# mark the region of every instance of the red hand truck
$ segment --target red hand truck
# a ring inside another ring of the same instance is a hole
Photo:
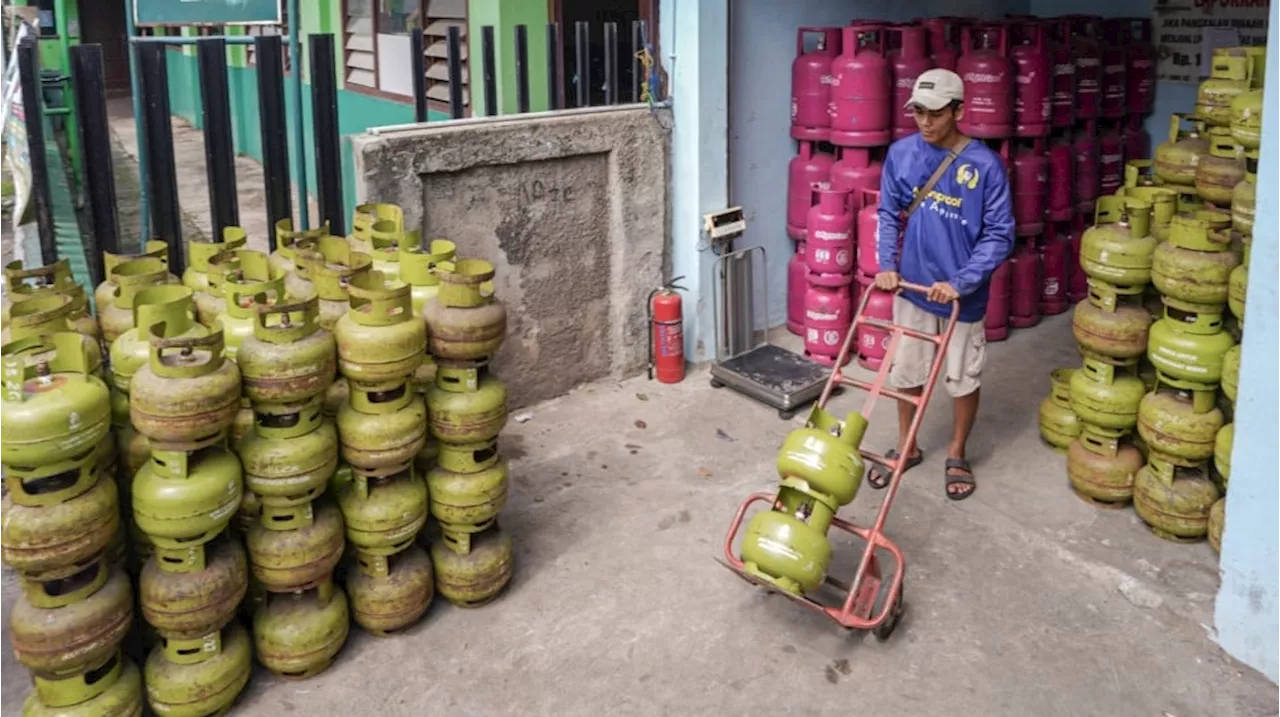
[[[944,364],[946,351],[958,320],[959,304],[953,300],[948,324],[942,334],[926,333],[863,315],[871,292],[867,291],[863,296],[837,359],[817,403],[823,409],[838,386],[850,386],[865,391],[867,396],[860,412],[868,421],[879,397],[884,396],[915,404],[917,409],[908,431],[908,445],[913,445],[938,377]],[[860,527],[838,517],[833,518],[831,525],[864,540],[866,546],[852,583],[845,583],[828,575],[824,581],[845,595],[839,606],[824,604],[808,596],[793,595],[760,581],[746,571],[732,548],[749,506],[758,502],[776,505],[777,493],[760,492],[750,495],[738,508],[725,539],[723,564],[744,579],[771,592],[780,592],[785,596],[831,618],[846,629],[871,630],[878,640],[886,640],[897,625],[904,611],[903,582],[906,565],[901,549],[882,531],[901,481],[905,456],[895,460],[876,453],[859,449],[864,460],[882,465],[892,471],[886,494],[872,528]],[[914,396],[893,390],[885,385],[896,352],[904,336],[934,343],[937,349],[921,396]],[[890,336],[885,356],[873,381],[869,383],[843,375],[839,368],[846,364],[858,327],[863,325],[888,331]],[[897,565],[887,586],[876,549],[885,549]],[[905,290],[927,293],[928,287],[900,281],[898,292]]]

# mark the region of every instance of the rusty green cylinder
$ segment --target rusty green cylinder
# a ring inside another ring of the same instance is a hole
[[[472,537],[470,552],[464,555],[453,551],[442,541],[436,541],[431,548],[431,558],[438,593],[453,605],[464,608],[472,608],[486,605],[500,595],[511,579],[514,567],[514,555],[512,537],[496,524],[488,529]]]
[[[299,251],[297,260],[312,283],[319,305],[318,324],[325,330],[334,331],[337,323],[349,310],[350,295],[348,289],[351,281],[356,277],[371,270],[371,257],[366,253],[354,250],[345,238],[333,236],[324,236],[315,240],[313,245]]]
[[[1132,197],[1102,196],[1097,201],[1094,226],[1086,230],[1081,240],[1080,259],[1081,268],[1090,278],[1118,286],[1140,286],[1150,281],[1153,252],[1156,248],[1157,241],[1150,233],[1152,207],[1148,202]]]
[[[375,635],[381,636],[413,625],[426,613],[433,599],[435,579],[431,561],[427,553],[415,543],[400,552],[384,559],[374,555],[370,561],[358,553],[357,558],[360,568],[348,571],[346,583],[352,617],[358,625]],[[366,570],[366,562],[372,566]]]
[[[409,286],[378,271],[371,271],[354,277],[349,284],[350,310],[337,321],[334,331],[337,344],[340,372],[351,381],[374,384],[399,383],[411,377],[422,361],[427,346],[427,332],[425,324],[413,316]]]
[[[413,539],[425,522],[428,512],[428,490],[424,480],[408,469],[401,473],[382,478],[369,478],[356,474],[337,491],[337,499],[343,515],[348,541],[353,547],[373,554],[388,555],[397,552]]]
[[[470,536],[492,525],[507,502],[508,478],[509,474],[507,461],[501,457],[494,465],[477,471],[465,473],[457,472],[438,466],[427,473],[426,479],[430,513],[439,523],[444,537],[451,542],[455,551],[464,553],[469,551]]]
[[[69,501],[87,492],[94,486],[101,475],[108,475],[113,472],[117,455],[114,441],[109,437],[102,442],[67,460],[34,467],[30,466],[4,465],[4,483],[8,497],[17,505],[30,507],[51,506]]]
[[[1187,186],[1194,189],[1195,171],[1202,156],[1209,152],[1209,144],[1207,138],[1203,136],[1204,125],[1196,118],[1175,113],[1170,116],[1170,129],[1167,141],[1159,144],[1154,151],[1155,174],[1163,182],[1173,185]],[[1183,133],[1182,126],[1184,119],[1191,120],[1191,131]]]
[[[1251,150],[1246,156],[1247,169],[1244,180],[1237,184],[1233,189],[1230,207],[1233,230],[1245,237],[1251,237],[1253,234],[1256,205],[1257,176],[1256,171],[1259,157],[1257,150]]]
[[[1115,363],[1125,363],[1137,359],[1146,351],[1149,328],[1153,319],[1147,309],[1135,300],[1141,297],[1141,287],[1126,288],[1116,287],[1090,278],[1088,297],[1077,304],[1073,314],[1072,329],[1074,338],[1083,350],[1092,356]]]
[[[1132,499],[1135,476],[1144,466],[1144,456],[1133,443],[1123,438],[1117,439],[1097,431],[1086,425],[1077,439],[1072,441],[1067,451],[1067,472],[1070,483],[1076,492],[1090,499],[1105,503],[1125,503]]]
[[[398,261],[401,280],[409,284],[411,288],[411,299],[414,315],[421,318],[424,314],[425,305],[439,294],[439,271],[454,271],[453,260],[456,253],[456,246],[454,242],[443,239],[431,239],[425,248],[414,245],[401,246]]]
[[[314,499],[324,492],[329,479],[337,467],[339,456],[338,434],[334,422],[324,417],[321,397],[317,395],[305,404],[283,407],[289,412],[257,411],[254,429],[236,444],[236,451],[241,460],[246,488],[260,496],[265,507],[281,506]]]
[[[369,390],[359,385],[350,385],[348,400],[341,405],[336,420],[341,447],[341,457],[357,470],[369,475],[387,475],[407,469],[426,440],[427,406],[423,398],[412,392],[405,383],[390,390]]]
[[[1071,407],[1070,398],[1070,381],[1076,369],[1056,369],[1050,373],[1051,388],[1049,394],[1039,405],[1039,429],[1042,439],[1059,452],[1066,451],[1072,442],[1081,433],[1082,423]]]
[[[103,307],[109,306],[114,300],[118,284],[113,271],[120,265],[142,258],[156,258],[168,263],[168,245],[166,241],[153,239],[145,243],[142,253],[130,254],[116,254],[102,251],[104,278],[93,291],[94,303],[101,315]],[[168,273],[166,283],[180,283],[181,279]],[[115,337],[107,335],[105,331],[101,333],[104,341],[109,345]]]
[[[1097,359],[1085,358],[1082,367],[1076,371],[1070,380],[1070,402],[1072,410],[1085,423],[1109,429],[1130,429],[1136,424],[1139,404],[1146,390],[1141,379]]]
[[[275,530],[255,519],[248,529],[245,539],[253,576],[270,592],[287,592],[311,589],[329,579],[343,554],[345,546],[345,535],[342,515],[337,505],[326,499],[314,502],[312,509],[314,516],[311,522],[305,526],[289,530]]]
[[[436,272],[440,282],[438,294],[424,304],[423,315],[429,329],[429,352],[439,360],[458,361],[485,361],[496,355],[505,338],[507,326],[506,308],[494,295],[495,268],[487,261],[471,258],[455,258],[451,272],[442,267]]]
[[[336,344],[332,333],[318,326],[319,300],[313,296],[302,301],[257,307],[254,318],[253,334],[243,340],[237,359],[242,378],[243,394],[255,403],[280,404],[299,403],[326,391],[333,384],[336,368]]]
[[[164,640],[164,653],[170,662],[195,662],[207,659],[219,649],[217,634],[234,616],[248,586],[248,568],[245,550],[238,539],[228,536],[211,542],[207,546],[204,569],[187,572],[173,572],[164,568],[161,557],[153,555],[144,566],[139,577],[138,592],[142,615]]]
[[[1155,253],[1151,279],[1166,301],[1184,310],[1206,313],[1216,312],[1227,303],[1230,272],[1241,262],[1229,245],[1229,231],[1210,231],[1209,223],[1203,218],[1176,216],[1173,221],[1169,240],[1160,244]],[[1229,223],[1230,217],[1224,214],[1217,213]]]
[[[1223,479],[1224,485],[1229,481],[1231,470],[1231,456],[1234,439],[1234,423],[1228,423],[1219,429],[1215,437],[1213,457],[1215,467]]]
[[[111,300],[107,304],[98,304],[98,319],[104,340],[110,345],[122,334],[134,326],[133,315],[138,293],[146,288],[168,284],[170,276],[167,261],[157,257],[141,257],[118,265],[111,270],[111,280],[115,285]]]
[[[441,443],[469,444],[488,441],[497,437],[507,421],[507,390],[502,381],[483,370],[440,365],[437,369],[436,382],[426,391],[426,400],[430,415],[430,432]]]
[[[111,422],[110,394],[105,383],[91,372],[89,338],[77,333],[61,332],[22,339],[8,343],[0,351],[5,386],[0,406],[0,461],[7,465],[39,466],[71,459],[92,449],[108,435]]]
[[[244,250],[239,252],[238,265],[225,274],[222,288],[225,301],[225,311],[217,316],[217,327],[223,331],[227,358],[234,361],[243,342],[254,334],[259,306],[271,306],[285,301],[284,274],[271,265],[267,255],[263,252]]]
[[[0,552],[6,565],[36,578],[42,574],[82,564],[99,555],[107,548],[119,528],[119,493],[116,482],[109,474],[100,473],[90,489],[68,500],[47,505],[27,506],[15,503],[12,493],[3,497],[3,521],[0,533]]]
[[[865,465],[858,450],[868,425],[859,412],[851,412],[843,421],[820,407],[815,406],[811,411],[804,426],[790,432],[782,444],[776,459],[777,472],[783,484],[821,500],[834,510],[853,501],[861,484],[865,471]]]
[[[104,663],[116,652],[130,629],[133,619],[133,593],[127,576],[119,568],[112,568],[104,586],[81,601],[55,608],[36,607],[24,594],[14,601],[10,618],[10,640],[16,660],[33,673],[39,690],[41,679],[58,680],[82,674]]]
[[[1213,456],[1215,438],[1225,419],[1222,412],[1214,404],[1214,393],[1210,391],[1187,391],[1159,388],[1143,397],[1139,410],[1138,431],[1152,451],[1194,462],[1204,461]]]
[[[1221,313],[1196,313],[1184,312],[1167,305],[1165,317],[1154,323],[1149,331],[1148,358],[1160,373],[1176,380],[1196,383],[1208,389],[1223,379],[1226,354],[1236,343],[1224,329]]]
[[[238,249],[246,244],[247,236],[243,229],[236,227],[225,227],[221,241],[213,242],[188,240],[186,246],[188,264],[182,276],[182,283],[194,292],[202,292],[207,291],[209,284],[210,259],[221,252]]]
[[[1207,531],[1208,542],[1215,552],[1221,553],[1221,540],[1225,525],[1225,511],[1226,499],[1223,497],[1214,502],[1210,509]]]
[[[167,659],[161,646],[154,647],[145,662],[144,677],[149,706],[156,717],[200,717],[225,714],[245,687],[252,673],[252,644],[247,630],[234,619],[220,632],[220,651],[203,661],[192,663],[175,663]]]
[[[286,679],[307,679],[324,671],[332,662],[345,643],[349,632],[349,610],[347,597],[340,588],[328,582],[315,589],[297,593],[268,595],[267,602],[254,613],[253,630],[258,660],[269,670]]]
[[[4,343],[61,332],[77,333],[70,318],[73,306],[70,297],[62,294],[52,294],[30,298],[17,304],[11,310],[11,321],[0,336]],[[98,341],[92,339],[84,343],[87,354],[88,372],[101,379],[105,379],[102,351]]]
[[[1244,148],[1233,140],[1229,129],[1222,127],[1213,127],[1209,133],[1210,150],[1208,154],[1202,157],[1197,167],[1195,185],[1199,196],[1206,201],[1222,207],[1229,207],[1233,190],[1237,183],[1243,181],[1245,173]]]
[[[204,552],[198,548],[226,529],[239,509],[243,490],[241,466],[236,456],[221,446],[212,446],[192,453],[154,450],[152,458],[135,477],[132,486],[133,519],[136,524],[149,538],[165,560],[164,567],[176,570],[200,570],[204,564]]]
[[[76,701],[70,704],[59,704],[68,700],[77,700],[85,694],[84,690],[78,688],[62,699],[47,700],[36,690],[30,693],[23,705],[22,717],[141,717],[144,703],[144,696],[141,672],[133,662],[126,657],[120,656],[114,668],[115,676],[102,678],[89,692],[97,692],[82,701]],[[66,691],[54,687],[49,689],[61,693]]]
[[[303,231],[294,231],[292,217],[286,217],[277,221],[274,227],[276,238],[276,249],[270,256],[271,265],[284,275],[284,286],[287,293],[296,300],[314,296],[314,287],[306,275],[306,270],[299,258],[300,251],[311,248],[320,237],[329,235],[330,231],[329,224],[327,220],[317,227]]]
[[[134,375],[130,385],[130,403],[131,419],[136,429],[152,440],[192,449],[191,444],[200,443],[230,428],[241,406],[240,373],[235,363],[225,358],[223,332],[215,329],[208,336],[165,338],[158,326],[152,327],[149,361]]]
[[[1195,116],[1216,127],[1227,127],[1232,120],[1231,107],[1234,100],[1240,95],[1250,90],[1253,84],[1253,68],[1250,58],[1243,56],[1232,56],[1215,54],[1210,58],[1211,66],[1210,76],[1200,83],[1194,108]]]
[[[1242,350],[1242,345],[1236,344],[1226,351],[1223,356],[1221,378],[1221,388],[1223,392],[1232,403],[1236,401],[1240,370],[1240,362]]]
[[[1230,312],[1243,323],[1245,315],[1245,304],[1247,293],[1248,268],[1246,264],[1240,264],[1233,269],[1229,276],[1228,298],[1227,302]]]
[[[1136,477],[1133,497],[1135,512],[1160,537],[1172,540],[1191,540],[1205,537],[1207,533],[1209,513],[1213,504],[1221,496],[1210,477],[1205,464],[1177,465],[1173,459],[1153,451],[1148,458],[1148,464]]]
[[[196,321],[193,294],[188,287],[173,284],[146,288],[138,292],[134,304],[131,327],[115,339],[110,346],[111,369],[114,387],[125,395],[126,403],[132,378],[149,360],[151,328],[161,324],[160,333],[166,338],[208,336],[209,329]]]

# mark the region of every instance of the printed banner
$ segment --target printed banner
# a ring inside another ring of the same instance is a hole
[[[1237,38],[1240,45],[1266,46],[1270,0],[1154,0],[1153,21],[1157,58],[1157,80],[1163,82],[1199,83],[1208,73],[1208,58],[1214,47]]]

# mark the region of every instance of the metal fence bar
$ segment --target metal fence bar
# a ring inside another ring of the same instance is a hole
[[[561,93],[563,85],[560,70],[561,45],[560,38],[560,28],[558,23],[548,23],[546,27],[546,41],[547,47],[546,52],[548,87],[548,109],[554,111],[562,108]]]
[[[70,49],[70,71],[75,110],[79,118],[79,133],[84,150],[83,165],[84,188],[91,228],[90,236],[85,239],[85,252],[92,281],[96,285],[106,279],[102,252],[121,254],[116,190],[111,150],[112,142],[108,122],[101,45],[76,45]]]
[[[632,74],[631,91],[631,101],[637,103],[641,101],[644,69],[640,59],[641,54],[644,48],[645,21],[641,20],[632,21],[632,45],[631,70]]]
[[[450,26],[447,30],[447,43],[449,86],[449,96],[451,116],[454,120],[464,117],[464,110],[461,79],[462,75],[461,50],[460,32],[458,26]]]
[[[429,117],[428,102],[426,87],[426,71],[424,35],[422,30],[416,29],[410,33],[411,45],[411,57],[412,89],[415,102],[415,122],[427,122]]]
[[[216,36],[135,36],[130,38],[131,43],[139,44],[180,45],[178,46],[196,45],[205,40],[221,40],[229,45],[245,45],[254,44],[255,36],[235,35],[218,35]],[[287,35],[284,39],[288,39]]]
[[[522,113],[530,112],[530,98],[527,25],[522,24],[515,27],[514,40],[516,80],[516,96],[517,112]],[[547,81],[552,82],[550,76]]]
[[[482,27],[482,36],[483,88],[485,104],[485,116],[493,116],[498,114],[497,102],[496,73],[495,44],[494,27],[487,25]]]
[[[616,105],[618,100],[618,71],[619,67],[618,56],[618,27],[616,22],[607,22],[604,26],[604,51],[605,55],[604,72],[604,81],[605,105]]]
[[[42,264],[49,264],[59,259],[54,231],[44,131],[42,97],[36,46],[36,42],[29,37],[22,40],[18,49],[18,64],[32,184],[31,192],[35,210]]]
[[[197,44],[198,75],[201,93],[205,157],[213,235],[220,240],[225,228],[239,225],[237,186],[235,175],[235,152],[233,143],[225,42],[218,38],[201,38]]]
[[[289,151],[284,86],[283,43],[279,36],[261,35],[256,37],[255,45],[261,142],[263,155],[262,163],[265,195],[267,202],[269,252],[277,249],[275,230],[276,223],[283,219],[292,219],[292,204],[290,191]]]
[[[590,105],[590,69],[589,64],[590,54],[588,45],[589,41],[589,23],[584,21],[577,21],[575,27],[576,34],[575,43],[575,75],[577,107],[585,107]]]
[[[144,140],[147,144],[147,176],[149,181],[151,238],[158,238],[167,242],[170,271],[180,277],[186,267],[186,254],[183,242],[181,215],[177,186],[167,74],[167,48],[160,44],[138,44],[136,48],[141,73],[145,127]]]
[[[332,234],[346,235],[345,211],[343,202],[342,177],[336,80],[334,34],[313,34],[308,37],[317,183],[317,202],[322,222],[328,221]]]
[[[292,133],[295,143],[293,159],[293,178],[296,188],[296,198],[300,229],[305,230],[309,229],[309,197],[304,146],[303,102],[302,79],[303,57],[301,41],[300,0],[287,0],[287,15],[289,27],[289,51],[293,70],[289,79],[289,91],[296,109],[292,116]]]

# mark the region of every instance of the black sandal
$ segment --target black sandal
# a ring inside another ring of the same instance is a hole
[[[947,497],[952,500],[962,500],[973,494],[976,490],[976,482],[969,465],[968,460],[948,457],[945,462],[945,468],[944,472]],[[965,485],[972,486],[969,490],[953,491],[949,489],[954,485]],[[956,469],[966,471],[970,475],[954,475],[949,471]]]
[[[879,490],[888,486],[892,473],[884,466],[879,463],[872,465],[865,481],[874,489]],[[919,451],[915,457],[908,459],[902,473],[919,464],[923,461],[923,452]],[[891,449],[885,454],[886,458],[896,460],[899,456],[896,449]]]

